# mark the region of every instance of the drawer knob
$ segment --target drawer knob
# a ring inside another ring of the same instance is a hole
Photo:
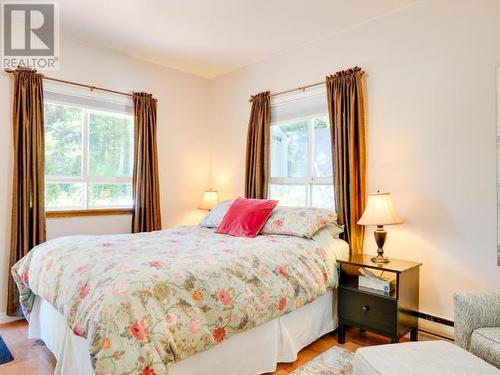
[[[369,306],[367,305],[363,305],[361,309],[363,313],[364,311],[364,313],[367,312],[369,310]]]

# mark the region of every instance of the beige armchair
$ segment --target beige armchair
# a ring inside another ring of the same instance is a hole
[[[455,340],[456,344],[467,350],[495,366],[500,369],[500,291],[498,292],[464,292],[456,293],[454,297],[455,319]]]

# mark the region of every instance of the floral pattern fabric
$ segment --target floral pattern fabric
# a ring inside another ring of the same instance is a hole
[[[305,305],[336,286],[337,280],[335,256],[311,240],[295,237],[267,235],[250,238],[238,238],[214,233],[211,229],[196,227],[180,227],[157,232],[107,236],[78,236],[55,239],[37,246],[13,267],[12,273],[20,290],[23,309],[28,317],[36,294],[50,303],[63,315],[75,334],[87,338],[94,370],[99,375],[138,374],[166,374],[172,364],[224,341],[230,336],[271,320]]]
[[[337,220],[337,216],[335,212],[331,210],[307,207],[295,207],[277,206],[266,223],[262,231],[263,234],[276,234],[289,235],[301,237],[310,238],[320,229],[329,223],[333,223]]]

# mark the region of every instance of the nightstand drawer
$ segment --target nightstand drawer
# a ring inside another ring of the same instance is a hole
[[[356,290],[339,286],[339,317],[344,320],[360,324],[368,328],[372,328],[379,331],[390,332],[396,330],[397,324],[397,301],[392,299],[376,296]]]

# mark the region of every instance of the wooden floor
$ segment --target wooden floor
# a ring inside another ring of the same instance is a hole
[[[15,360],[0,366],[0,375],[52,375],[56,360],[42,342],[35,340],[27,340],[28,326],[25,320],[19,320],[8,324],[0,325],[0,334],[6,343],[13,355]],[[361,333],[356,329],[347,330],[346,343],[342,345],[338,345],[336,333],[327,334],[303,349],[299,352],[297,360],[293,363],[279,364],[277,370],[272,374],[279,375],[284,375],[294,370],[317,355],[334,346],[338,346],[353,351],[360,347],[365,346],[390,343],[390,339],[370,333]]]
[[[301,350],[296,361],[292,363],[287,363],[279,364],[277,370],[272,374],[279,375],[288,374],[324,351],[334,346],[341,347],[354,352],[357,348],[370,345],[388,344],[392,340],[369,332],[360,333],[358,329],[353,328],[347,330],[345,344],[338,344],[336,332],[327,334]]]
[[[27,339],[28,333],[28,323],[24,320],[19,320],[8,324],[0,325],[0,334],[14,357],[14,361],[0,365],[0,375],[48,375],[52,375],[56,362],[54,357],[41,341]]]

